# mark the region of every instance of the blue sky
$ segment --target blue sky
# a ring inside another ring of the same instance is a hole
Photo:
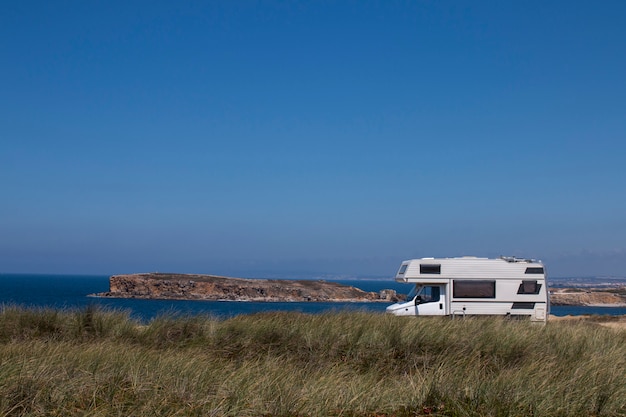
[[[626,275],[626,3],[622,1],[316,2],[22,1],[2,4],[0,22],[0,272],[108,274],[147,271],[199,272],[239,276],[392,276],[402,260],[416,257],[512,255],[542,259],[552,276]]]

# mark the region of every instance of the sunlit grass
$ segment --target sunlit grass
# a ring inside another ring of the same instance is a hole
[[[32,310],[4,306],[0,314],[0,415],[42,415],[301,416],[411,416],[424,414],[458,416],[626,416],[626,332],[608,329],[591,322],[554,322],[545,326],[496,318],[456,320],[445,318],[405,318],[373,313],[333,313],[314,315],[288,312],[246,315],[224,320],[208,317],[160,317],[145,325],[132,321],[126,313],[89,308],[81,311]]]

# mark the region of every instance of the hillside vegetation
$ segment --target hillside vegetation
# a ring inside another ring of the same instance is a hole
[[[291,312],[246,315],[224,320],[207,317],[162,317],[142,326],[123,313],[90,308],[80,311],[32,310],[4,306],[0,314],[0,416],[88,415],[179,416],[402,416],[431,415],[462,416],[626,416],[626,331],[607,328],[590,321],[561,321],[540,325],[497,318],[454,320],[447,318],[404,318],[381,314],[345,312],[310,315]]]

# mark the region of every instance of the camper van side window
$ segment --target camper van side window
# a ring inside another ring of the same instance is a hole
[[[525,274],[543,274],[544,272],[544,268],[542,267],[527,267],[525,271]]]
[[[421,304],[425,303],[436,302],[440,300],[440,286],[426,286],[421,289],[419,297],[416,300],[416,304]]]
[[[523,280],[519,287],[517,294],[532,294],[536,295],[539,294],[541,288],[541,284],[540,284],[536,281],[529,281]]]
[[[420,264],[420,274],[440,274],[441,272],[441,265],[439,264]]]
[[[401,275],[405,273],[407,269],[408,265],[409,264],[403,264],[398,272],[398,275]]]
[[[479,280],[481,281],[453,280],[453,298],[496,298],[495,289],[496,281]]]

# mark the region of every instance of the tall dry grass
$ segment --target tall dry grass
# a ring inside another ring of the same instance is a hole
[[[607,329],[590,322],[549,323],[545,326],[496,318],[456,320],[445,318],[406,318],[370,313],[334,313],[314,315],[295,313],[265,313],[220,320],[209,317],[161,317],[144,326],[132,321],[126,313],[89,308],[79,311],[29,310],[5,306],[0,313],[0,416],[88,415],[249,416],[413,416],[417,415],[484,416],[626,416],[626,332]]]

